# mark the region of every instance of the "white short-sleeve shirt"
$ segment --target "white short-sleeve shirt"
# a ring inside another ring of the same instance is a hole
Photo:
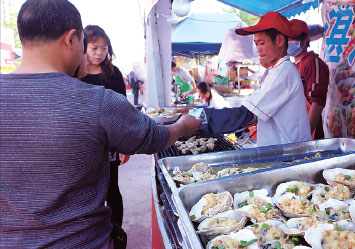
[[[211,89],[212,98],[211,99],[208,104],[205,100],[206,99],[201,98],[201,105],[206,106],[212,107],[216,109],[229,108],[232,106],[225,100],[223,96],[219,95],[214,89]]]
[[[293,143],[311,140],[310,126],[306,108],[305,98],[301,79],[298,70],[290,60],[288,55],[278,61],[275,66],[267,69],[263,77],[261,84],[261,88],[257,90],[243,102],[244,106],[258,117],[257,134],[257,145],[261,146],[277,144]]]
[[[178,67],[178,70],[176,72],[172,72],[173,76],[177,77],[178,75],[182,81],[189,83],[193,81],[194,80],[190,73],[186,70],[184,68]]]

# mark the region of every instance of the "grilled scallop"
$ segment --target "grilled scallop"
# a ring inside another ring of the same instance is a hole
[[[346,201],[352,198],[352,194],[350,190],[347,186],[341,184],[337,184],[333,186],[321,184],[317,184],[315,189],[313,192],[311,201],[315,204],[319,204],[323,203],[331,198],[336,199],[342,201]]]
[[[283,231],[287,234],[289,235],[296,236],[304,235],[306,231],[307,230],[312,227],[316,227],[317,225],[322,224],[328,223],[326,220],[318,218],[316,216],[313,216],[309,217],[292,218],[287,221]]]
[[[355,188],[355,170],[346,169],[342,168],[333,168],[335,169],[331,169],[325,170],[323,172],[323,176],[329,185],[342,184],[347,186],[353,189]]]
[[[313,205],[308,199],[302,198],[292,193],[287,193],[280,195],[276,195],[273,197],[273,201],[276,206],[281,210],[284,215],[285,216],[289,218],[296,218],[301,217],[312,216],[314,207],[313,206]]]
[[[307,198],[312,195],[312,193],[314,189],[314,185],[306,182],[298,181],[291,181],[287,182],[279,184],[277,188],[275,193],[276,195],[280,195],[286,193],[294,193],[294,194],[303,198]]]
[[[334,199],[329,199],[329,200],[319,205],[319,211],[317,211],[316,215],[324,219],[335,221],[346,220],[350,220],[349,205],[345,202]]]
[[[313,227],[307,230],[304,237],[307,243],[311,245],[313,249],[345,249],[354,248],[355,244],[355,235],[354,231],[349,230],[345,230],[337,228],[332,224],[321,224],[316,227]]]
[[[232,209],[233,199],[232,195],[227,191],[215,194],[211,193],[210,194],[206,194],[192,207],[190,212],[189,215],[191,220],[199,223],[206,218],[211,217],[217,214],[218,213],[226,211]]]
[[[210,241],[208,243],[206,248],[209,249],[221,248],[230,249],[241,248],[254,249],[258,249],[259,247],[257,243],[257,238],[253,233],[251,230],[245,229],[243,229],[235,233],[233,232],[227,235],[221,235],[216,237]]]
[[[240,193],[236,193],[234,196],[234,208],[237,209],[247,205],[254,204],[258,206],[258,207],[265,206],[269,203],[272,203],[271,197],[267,197],[268,193],[269,192],[265,189],[259,189],[261,190],[245,191]]]
[[[218,235],[224,234],[228,234],[232,232],[236,232],[244,227],[247,220],[247,217],[239,213],[234,210],[228,210],[228,211],[217,214],[211,217],[204,220],[199,224],[197,233],[207,236],[209,238],[214,237]]]

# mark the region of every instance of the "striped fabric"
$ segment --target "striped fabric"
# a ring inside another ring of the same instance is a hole
[[[70,77],[63,73],[37,74],[1,75],[0,98],[0,209],[0,248],[100,248],[108,238],[111,232],[110,209],[104,206],[109,177],[108,146],[115,147],[119,152],[127,154],[142,153],[149,154],[163,149],[169,138],[169,132],[166,127],[158,126],[150,119],[136,110],[125,97],[110,90],[84,83]]]

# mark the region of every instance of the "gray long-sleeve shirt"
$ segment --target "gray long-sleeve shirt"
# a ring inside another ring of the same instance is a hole
[[[158,126],[147,116],[136,110],[123,96],[103,87],[90,85],[69,77],[63,73],[48,73],[46,74],[23,74],[1,75],[0,96],[0,214],[0,248],[7,248],[99,248],[108,238],[112,228],[110,222],[110,209],[104,205],[108,185],[109,173],[108,147],[115,147],[118,152],[126,154],[143,153],[152,153],[163,149],[169,138],[169,132],[166,127]]]

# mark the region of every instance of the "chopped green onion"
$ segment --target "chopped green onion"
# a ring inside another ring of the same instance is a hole
[[[296,200],[295,196],[292,196],[293,201],[295,198]]]
[[[328,220],[328,223],[332,224],[334,222],[332,220]]]
[[[267,214],[267,210],[263,207],[262,207],[258,210],[260,210],[260,212]]]
[[[292,191],[291,188],[286,188],[286,192],[291,192]]]
[[[344,229],[340,228],[336,222],[336,230],[339,231],[344,231]]]
[[[282,249],[281,245],[279,241],[277,241],[276,244],[276,249]]]
[[[281,238],[279,237],[274,237],[274,240],[279,240]]]
[[[257,239],[255,239],[248,241],[244,241],[242,240],[238,246],[241,248],[245,248],[257,241]]]
[[[271,226],[265,223],[263,223],[262,226],[262,228],[267,229]]]
[[[326,186],[325,189],[327,192],[328,190],[329,192],[330,188]]]
[[[219,219],[217,217],[216,221],[217,225],[219,223]]]
[[[292,242],[296,245],[300,244],[299,243],[299,238],[295,237],[293,237],[289,240]]]
[[[218,247],[217,246],[213,246],[212,249],[218,249]]]
[[[272,205],[273,204],[269,203],[267,205],[267,210],[268,210],[272,209]]]
[[[330,209],[325,209],[325,213],[328,215],[330,215]]]
[[[308,213],[311,217],[312,213],[312,209],[309,209],[308,212]]]
[[[249,202],[245,201],[239,204],[239,206],[240,208],[249,204],[247,203]]]
[[[193,174],[188,174],[189,177],[193,177]]]
[[[345,175],[345,177],[348,181],[351,177],[350,175]]]
[[[252,191],[249,192],[249,197],[254,197],[254,192]]]
[[[260,225],[256,224],[252,224],[251,227],[258,227]]]
[[[320,194],[320,196],[324,198],[325,196],[325,194]]]
[[[316,207],[317,206],[313,205],[313,210],[316,211],[317,211]]]
[[[347,211],[344,211],[343,209],[342,213],[346,214],[351,212]]]
[[[208,226],[207,228],[202,228],[202,230],[209,230]]]
[[[305,201],[301,204],[304,205],[308,204],[307,203],[307,201]]]
[[[196,218],[196,216],[195,215],[191,215],[190,218],[191,220],[195,220]]]
[[[217,248],[220,249],[225,249],[225,246],[221,245]]]
[[[292,193],[296,193],[298,191],[298,187],[295,185],[294,185],[291,191]]]

